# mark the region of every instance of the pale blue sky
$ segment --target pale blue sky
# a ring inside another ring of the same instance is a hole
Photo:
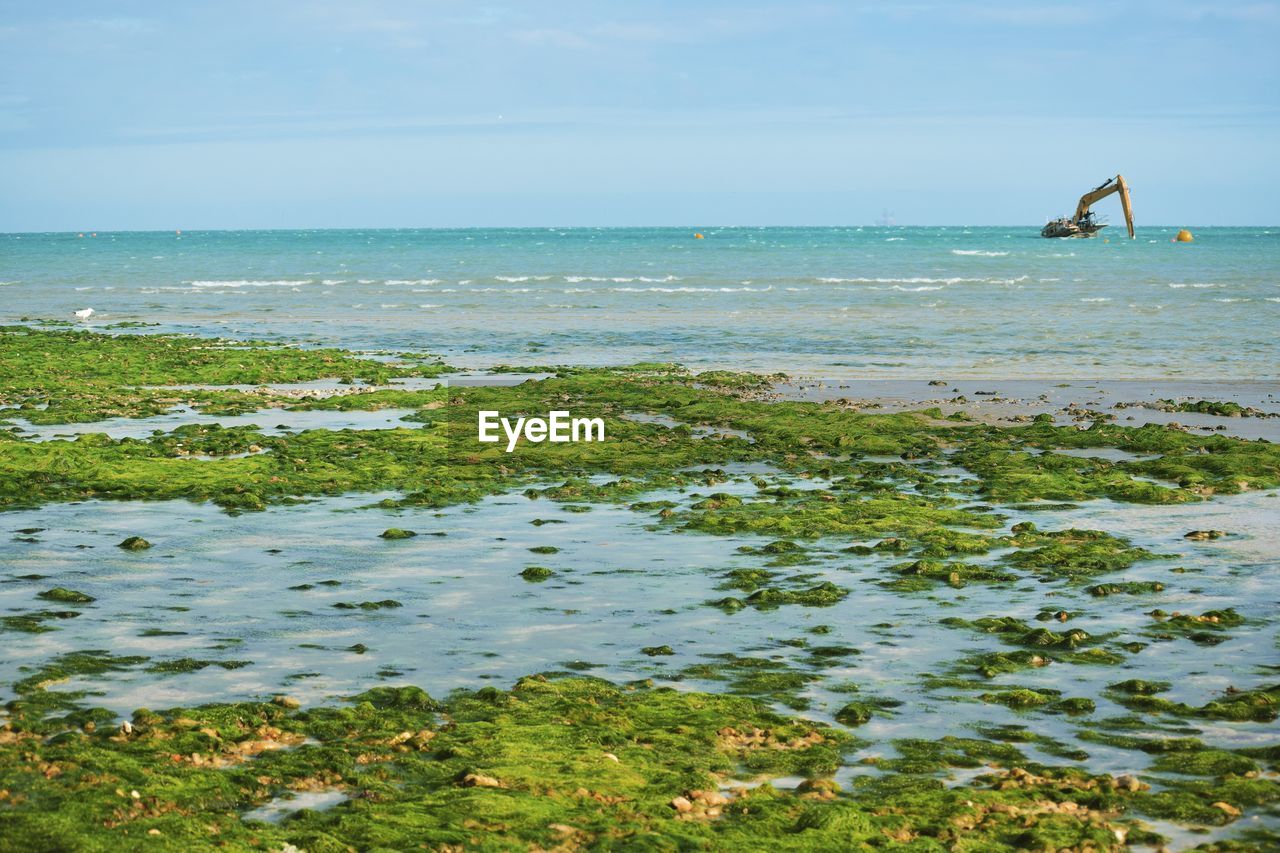
[[[0,230],[366,226],[714,224],[864,224],[891,208],[900,223],[1033,224],[1070,210],[1077,195],[1119,170],[1129,178],[1140,223],[1171,224],[1280,224],[1280,2],[811,3],[807,2],[377,2],[0,2]]]

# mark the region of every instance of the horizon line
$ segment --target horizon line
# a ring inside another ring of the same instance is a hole
[[[1042,226],[1026,224],[900,223],[890,224],[702,224],[572,225],[557,224],[532,225],[333,226],[210,227],[178,228],[81,228],[73,229],[0,231],[0,236],[54,235],[171,234],[177,235],[203,233],[259,232],[374,231],[462,231],[507,230],[545,231],[558,230],[596,230],[687,229],[697,231],[771,229],[882,229],[907,228],[982,228],[1037,229]],[[1154,224],[1135,227],[1135,231],[1147,229],[1236,228],[1280,228],[1280,224],[1259,223],[1227,225],[1203,224]]]

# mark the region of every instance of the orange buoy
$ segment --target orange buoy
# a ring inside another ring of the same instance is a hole
[[[694,235],[695,239],[705,239],[703,234],[701,233],[697,233],[697,231]]]
[[[1185,229],[1179,230],[1179,231],[1174,239],[1175,242],[1193,242],[1194,238],[1190,231]]]

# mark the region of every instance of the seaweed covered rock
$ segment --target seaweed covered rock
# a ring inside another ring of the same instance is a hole
[[[56,587],[36,594],[38,598],[49,601],[73,604],[82,604],[94,602],[96,597],[77,591],[61,587]]]

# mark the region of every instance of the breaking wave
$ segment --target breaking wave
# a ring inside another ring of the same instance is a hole
[[[281,279],[279,280],[196,280],[184,282],[192,287],[199,288],[230,288],[279,286],[284,287],[295,287],[314,283],[314,279]]]

